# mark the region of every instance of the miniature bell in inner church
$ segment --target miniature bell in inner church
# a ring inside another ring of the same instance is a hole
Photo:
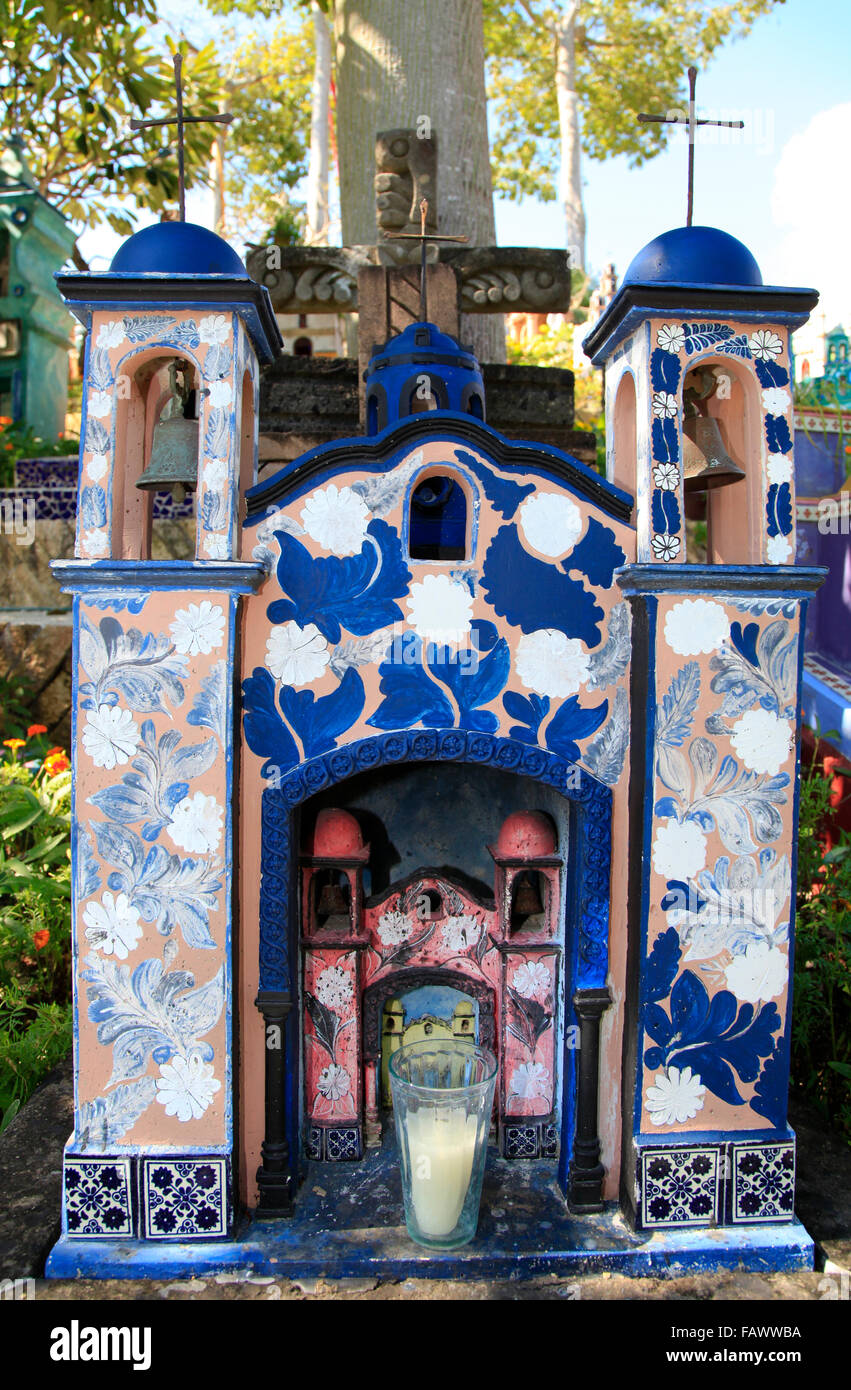
[[[710,367],[699,367],[688,373],[685,382],[683,432],[683,469],[684,489],[686,493],[698,493],[737,482],[745,477],[745,473],[734,461],[726,451],[717,419],[709,415],[704,403],[717,391],[718,382],[714,372]]]
[[[169,364],[170,401],[166,405],[154,429],[150,460],[147,468],[138,480],[136,487],[145,490],[170,490],[177,503],[182,502],[186,491],[193,491],[197,487],[199,424],[195,414],[196,393],[191,384],[191,367],[187,363],[178,359]]]

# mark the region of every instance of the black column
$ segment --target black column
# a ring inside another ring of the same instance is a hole
[[[286,1136],[285,1076],[286,1070],[286,1024],[292,1005],[290,995],[284,991],[261,990],[255,1002],[264,1019],[265,1043],[265,1136],[261,1147],[262,1161],[256,1175],[260,1194],[257,1216],[265,1217],[284,1217],[292,1215],[293,1209],[289,1148]]]
[[[599,1072],[599,1033],[601,1016],[611,1003],[609,991],[605,989],[577,990],[572,1001],[579,1022],[580,1036],[575,1133],[572,1157],[569,1165],[568,1204],[573,1211],[602,1211],[601,1191],[605,1170],[599,1159],[601,1145],[598,1130]]]

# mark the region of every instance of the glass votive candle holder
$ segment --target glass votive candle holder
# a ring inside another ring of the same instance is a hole
[[[497,1068],[494,1055],[464,1040],[445,1039],[439,1042],[423,1041],[399,1048],[390,1058],[389,1069],[397,1139],[401,1164],[406,1223],[409,1234],[417,1243],[436,1249],[453,1248],[471,1241],[477,1227]]]

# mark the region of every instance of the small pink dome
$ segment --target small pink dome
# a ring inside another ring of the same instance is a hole
[[[347,811],[336,808],[322,809],[318,814],[311,840],[308,846],[308,853],[315,857],[337,859],[346,859],[361,855],[364,849],[362,835],[356,818]]]
[[[549,817],[539,812],[525,811],[510,814],[502,824],[497,843],[497,856],[506,859],[529,859],[553,855],[557,849],[556,835]]]

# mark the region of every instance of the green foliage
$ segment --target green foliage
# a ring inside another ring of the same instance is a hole
[[[67,1053],[71,1040],[70,966],[70,812],[71,778],[67,757],[60,751],[45,755],[41,733],[5,740],[0,768],[0,1130],[10,1121],[18,1105],[24,1103],[40,1080]]]
[[[539,332],[529,341],[524,342],[508,339],[506,347],[508,363],[512,364],[559,368],[574,372],[573,324],[566,323],[554,328],[546,322]],[[602,400],[602,374],[595,370],[586,373],[577,373],[574,380],[575,418],[577,427],[594,431],[596,438],[596,469],[604,477],[606,470],[605,443],[605,424]]]
[[[802,775],[799,812],[798,879],[792,1033],[792,1079],[821,1112],[826,1122],[831,1124],[851,1142],[851,836],[842,834],[838,845],[824,853],[824,831],[831,813],[831,781],[814,762]]]
[[[5,130],[19,132],[38,190],[74,222],[92,226],[104,220],[120,235],[134,230],[122,204],[128,197],[157,212],[175,205],[178,185],[173,128],[130,132],[131,118],[154,118],[174,110],[175,98],[171,52],[151,47],[147,33],[158,18],[156,0],[88,0],[85,5],[60,4],[50,0],[0,0],[0,119]],[[220,80],[212,46],[194,54],[183,44],[185,101],[194,116],[218,110]],[[191,184],[208,163],[215,128],[204,124],[185,127],[187,184]]]
[[[0,672],[0,743],[8,739],[25,737],[27,728],[33,723],[31,714],[34,692],[32,681],[25,673],[16,672],[7,674]]]
[[[61,456],[79,453],[79,439],[69,438],[61,438],[57,441],[48,442],[33,433],[31,428],[20,423],[0,424],[0,487],[14,487],[14,464],[21,459]]]
[[[566,28],[566,11],[576,8],[573,35],[576,63],[576,91],[580,101],[583,149],[597,161],[625,153],[636,167],[660,152],[670,138],[671,126],[638,123],[638,112],[661,113],[687,105],[686,72],[691,63],[703,69],[720,45],[747,33],[757,18],[784,0],[740,0],[708,6],[701,0],[579,0],[575,6],[538,0],[483,0],[489,95],[493,104],[496,135],[492,145],[495,190],[503,197],[555,200],[560,159],[558,108],[556,98],[556,36]]]

